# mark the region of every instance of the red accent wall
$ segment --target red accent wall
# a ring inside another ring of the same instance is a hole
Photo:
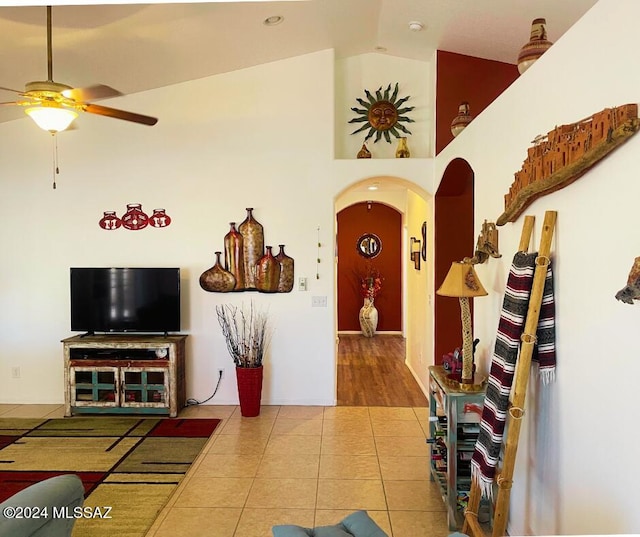
[[[379,314],[378,331],[402,331],[402,214],[395,209],[380,203],[371,202],[368,209],[369,202],[363,202],[346,207],[337,214],[338,273],[337,278],[338,306],[338,330],[351,331],[360,330],[358,315],[363,303],[363,298],[360,292],[360,275],[365,271],[366,259],[358,254],[356,247],[357,239],[365,233],[374,233],[381,239],[382,247],[380,254],[371,260],[372,265],[379,270],[383,278],[382,291],[374,302]]]
[[[465,101],[469,102],[471,115],[475,118],[520,76],[516,65],[438,50],[437,55],[436,109],[436,155],[453,139],[450,128],[451,122],[458,112],[459,104]]]
[[[446,169],[435,198],[435,211],[434,242],[435,246],[434,267],[435,289],[439,288],[446,276],[453,261],[460,261],[465,257],[472,257],[475,245],[474,228],[474,206],[473,202],[474,184],[474,174],[468,163],[462,159],[454,159]],[[441,364],[443,355],[462,345],[462,329],[459,300],[451,297],[444,297],[436,294],[434,305],[434,324],[435,328],[434,349],[434,363]]]

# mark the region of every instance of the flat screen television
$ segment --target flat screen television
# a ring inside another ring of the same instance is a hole
[[[180,268],[79,268],[71,267],[70,275],[71,331],[100,332],[129,332],[164,333],[180,331]]]

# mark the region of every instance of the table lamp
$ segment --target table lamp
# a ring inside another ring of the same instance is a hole
[[[453,262],[445,279],[440,288],[436,291],[438,295],[459,298],[461,310],[463,348],[463,365],[461,379],[461,384],[473,384],[473,342],[469,297],[485,296],[488,294],[480,282],[472,264],[463,262]]]

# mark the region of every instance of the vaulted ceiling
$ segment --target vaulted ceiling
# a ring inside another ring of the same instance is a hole
[[[101,82],[126,94],[156,88],[333,47],[338,58],[372,52],[428,61],[437,49],[515,64],[519,48],[528,41],[531,21],[539,16],[547,19],[548,39],[554,42],[598,0],[302,0],[290,1],[75,5],[53,5],[53,79],[78,88]],[[0,86],[22,91],[26,82],[47,79],[46,38],[46,8],[42,6],[0,7]],[[280,24],[269,27],[262,22],[273,16],[284,17]],[[14,100],[15,94],[0,90],[0,101]],[[413,32],[408,26],[413,20],[422,23],[423,30]],[[5,108],[0,111],[0,120],[10,119]]]

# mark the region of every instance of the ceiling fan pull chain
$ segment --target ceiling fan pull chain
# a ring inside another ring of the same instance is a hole
[[[59,173],[58,160],[58,152],[56,132],[52,132],[53,144],[53,168],[52,172],[53,180],[53,184],[52,184],[54,191],[56,188],[56,177]]]

